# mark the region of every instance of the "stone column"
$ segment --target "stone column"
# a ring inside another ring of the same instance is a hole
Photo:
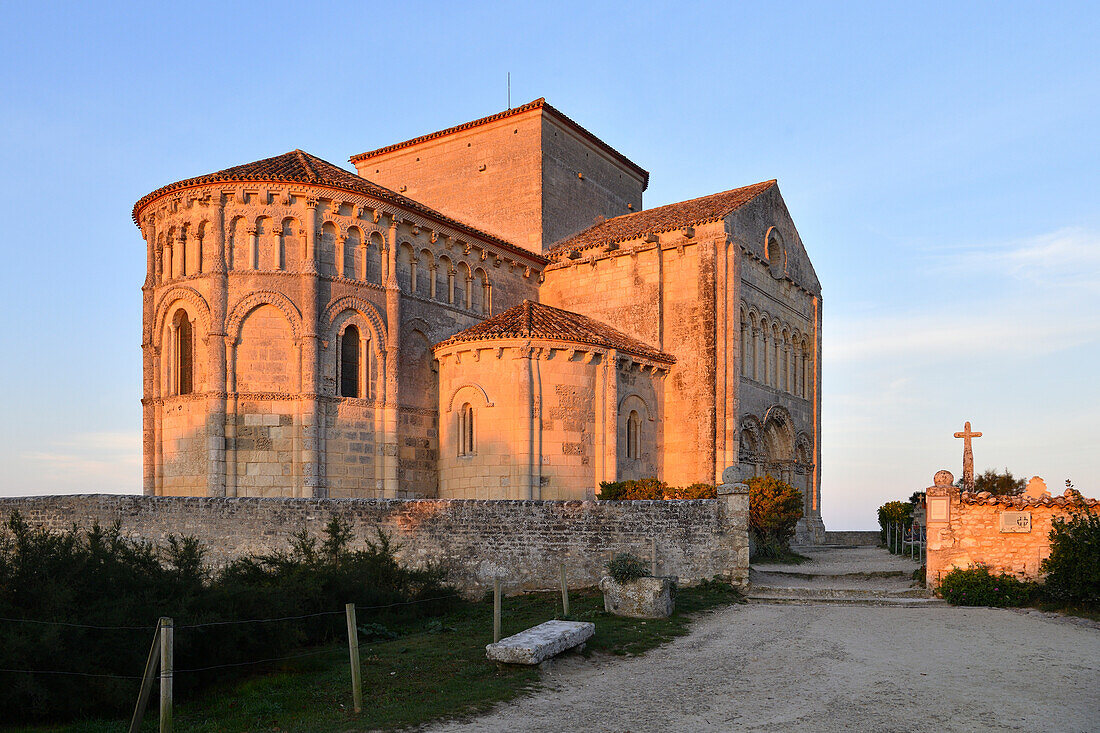
[[[453,305],[455,301],[455,278],[457,271],[452,266],[448,270],[448,282],[447,289],[448,287],[447,300],[448,304]]]
[[[336,251],[335,256],[336,260],[335,273],[337,277],[347,277],[346,263],[347,247],[347,240],[348,238],[346,234],[337,234],[335,242],[335,247]]]
[[[617,381],[618,359],[617,349],[610,349],[605,355],[605,361],[603,375],[605,382],[604,416],[605,420],[603,427],[605,435],[605,481],[617,481],[618,435],[618,385]]]
[[[382,457],[384,466],[383,495],[387,498],[396,498],[398,490],[399,464],[399,397],[400,331],[400,290],[397,278],[396,255],[398,248],[398,225],[397,214],[392,214],[390,223],[388,247],[386,288],[387,342],[384,419],[384,434],[382,448]]]
[[[302,497],[323,498],[326,494],[323,475],[321,447],[323,438],[319,395],[321,374],[320,363],[319,308],[319,285],[316,238],[321,222],[318,201],[310,198],[306,203],[309,210],[309,222],[306,228],[306,245],[307,255],[303,264],[301,299],[302,317],[301,362],[301,433]]]
[[[762,377],[761,382],[766,385],[770,385],[770,338],[769,329],[766,325],[761,327],[762,335]]]
[[[430,284],[430,290],[429,297],[433,300],[435,300],[437,296],[437,286],[436,282],[437,274],[437,266],[434,262],[429,269]]]
[[[249,269],[256,270],[259,268],[259,260],[258,231],[255,225],[247,227],[246,231],[249,239],[248,251],[249,253]]]
[[[236,352],[236,342],[234,336],[226,336],[223,341],[225,350],[226,372],[226,388],[227,392],[226,407],[225,444],[226,468],[225,495],[230,497],[237,496],[237,437],[238,411],[237,390],[235,376]]]
[[[211,297],[211,316],[210,331],[206,339],[208,355],[208,373],[210,378],[207,426],[208,458],[208,492],[210,496],[225,496],[227,464],[225,450],[227,394],[227,375],[225,341],[225,324],[227,316],[228,287],[225,256],[224,205],[219,191],[212,205],[211,230],[209,236],[211,243],[211,270],[213,282]]]
[[[144,218],[143,234],[146,240],[147,250],[147,268],[145,281],[142,287],[143,317],[142,342],[143,384],[142,414],[143,418],[143,494],[152,496],[155,492],[155,447],[157,436],[155,421],[156,410],[154,382],[156,377],[155,364],[154,331],[155,327],[154,296],[159,260],[159,255],[155,246],[157,234],[155,215],[147,214]]]

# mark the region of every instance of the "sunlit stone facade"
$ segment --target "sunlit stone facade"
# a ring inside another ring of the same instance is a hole
[[[802,531],[819,531],[821,287],[774,180],[647,211],[640,204],[649,174],[540,100],[497,115],[351,158],[360,176],[299,151],[165,186],[136,203],[133,214],[148,245],[143,324],[144,382],[144,489],[154,495],[361,497],[590,498],[601,481],[656,475],[673,484],[720,481],[725,467],[779,475],[805,490],[807,516]],[[538,322],[519,335],[493,326],[527,301]],[[463,434],[465,405],[474,431]]]

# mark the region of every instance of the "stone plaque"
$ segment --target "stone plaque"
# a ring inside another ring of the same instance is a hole
[[[949,522],[950,497],[942,496],[944,497],[928,497],[926,500],[926,520],[928,523],[937,522]]]
[[[1031,512],[1005,511],[1000,514],[1000,533],[1031,533]]]

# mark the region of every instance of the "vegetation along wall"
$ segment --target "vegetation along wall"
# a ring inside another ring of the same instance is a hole
[[[533,501],[172,497],[97,495],[0,498],[0,516],[5,520],[16,509],[29,524],[55,530],[119,522],[124,535],[162,545],[170,534],[195,536],[205,545],[208,563],[219,564],[238,556],[288,548],[293,533],[305,529],[317,537],[334,515],[347,522],[354,534],[353,546],[361,546],[380,530],[399,545],[397,557],[412,567],[438,562],[450,570],[450,582],[472,596],[491,586],[494,575],[502,578],[507,592],[553,587],[560,582],[560,564],[566,564],[570,584],[576,587],[595,585],[603,574],[609,552],[631,552],[648,559],[652,541],[656,543],[660,575],[677,575],[683,584],[720,576],[740,585],[748,576],[747,495],[740,487],[721,486],[718,500],[604,502],[580,501]]]

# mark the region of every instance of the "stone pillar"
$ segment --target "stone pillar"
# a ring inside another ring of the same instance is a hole
[[[926,586],[931,589],[936,587],[944,574],[950,570],[947,554],[956,547],[956,539],[950,523],[956,519],[960,504],[960,489],[954,485],[954,476],[950,471],[942,470],[934,474],[933,485],[925,490],[926,526],[927,547],[926,552]]]
[[[429,281],[430,290],[429,297],[434,301],[437,296],[437,265],[433,262],[429,269],[430,283]]]
[[[450,267],[447,274],[448,278],[447,291],[447,300],[448,304],[453,305],[455,301],[455,276],[457,273],[453,267]]]
[[[235,377],[236,351],[236,342],[234,336],[225,336],[224,341],[226,360],[226,373],[227,377],[226,386],[227,393],[225,439],[226,473],[225,496],[237,496],[237,437],[238,413],[237,390]]]
[[[208,495],[213,496],[225,496],[227,469],[225,447],[227,395],[227,375],[225,337],[228,291],[225,252],[224,205],[220,192],[215,194],[209,238],[211,243],[211,271],[214,284],[212,289],[210,333],[206,337],[208,356],[209,391],[211,395],[208,408],[207,427],[208,457]]]
[[[142,288],[143,316],[142,343],[143,383],[142,413],[143,417],[143,494],[148,495],[155,495],[155,447],[157,436],[155,421],[156,406],[154,394],[155,368],[154,327],[154,295],[159,257],[156,247],[156,217],[148,213],[144,219],[143,233],[147,246],[147,269],[145,281]]]
[[[383,494],[385,498],[396,498],[398,490],[399,464],[399,403],[400,325],[400,291],[397,278],[396,255],[398,248],[398,221],[395,213],[391,218],[387,254],[386,304],[387,322],[387,346],[383,442],[381,448],[384,467]]]
[[[316,241],[318,230],[322,223],[317,199],[309,199],[306,204],[310,211],[306,232],[306,247],[307,253],[303,267],[301,297],[302,320],[301,363],[301,441],[302,489],[300,495],[304,497],[321,498],[326,496],[322,465],[322,430],[319,394],[321,374],[320,363],[319,308],[319,284]]]
[[[617,379],[618,357],[616,349],[610,349],[605,355],[605,361],[603,375],[605,384],[604,395],[604,421],[605,446],[604,450],[605,460],[605,481],[613,482],[617,480],[618,450],[618,383]]]
[[[346,266],[347,244],[348,238],[346,234],[337,234],[335,244],[336,251],[335,256],[336,261],[335,266],[335,273],[337,277],[348,277]],[[351,276],[354,277],[354,270]]]
[[[717,487],[717,496],[720,527],[725,553],[726,574],[731,583],[742,586],[748,582],[749,564],[749,492],[748,485],[740,481],[740,473],[736,467],[728,467],[723,472],[723,483]]]
[[[526,428],[523,451],[526,465],[522,477],[516,481],[518,485],[513,492],[509,492],[515,499],[533,499],[539,490],[540,458],[535,452],[536,408],[533,383],[532,349],[529,342],[516,349],[514,359],[521,361],[516,370],[519,376],[517,405],[521,418],[521,424]]]
[[[257,270],[259,267],[258,231],[255,225],[247,227],[246,231],[249,239],[248,251],[249,253],[249,270]]]

